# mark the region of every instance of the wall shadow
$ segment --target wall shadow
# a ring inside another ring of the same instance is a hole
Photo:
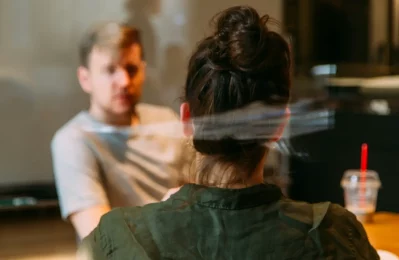
[[[126,0],[124,6],[128,16],[126,23],[131,26],[138,28],[141,32],[144,49],[145,60],[147,64],[146,75],[146,80],[144,84],[142,100],[144,102],[154,104],[162,104],[162,100],[159,98],[159,94],[157,90],[157,70],[158,66],[157,62],[158,58],[157,52],[158,48],[157,44],[158,40],[151,21],[151,17],[159,14],[161,10],[161,4],[160,0]]]

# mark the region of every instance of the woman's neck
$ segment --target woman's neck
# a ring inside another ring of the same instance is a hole
[[[245,172],[240,172],[233,166],[229,167],[229,165],[217,163],[211,167],[196,167],[196,183],[201,184],[206,186],[224,188],[235,189],[239,189],[248,187],[253,186],[264,183],[264,167],[266,156],[266,154],[258,164],[254,171],[248,174],[243,173]],[[230,181],[235,179],[234,177],[239,174],[249,176],[244,180],[234,182]],[[197,164],[200,165],[202,164],[204,159],[202,155],[197,155]],[[200,181],[203,174],[209,176],[205,183]]]

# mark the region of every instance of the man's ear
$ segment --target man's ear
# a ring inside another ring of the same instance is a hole
[[[82,66],[79,66],[77,70],[77,74],[78,80],[83,91],[89,94],[91,93],[92,89],[91,90],[91,85],[89,81],[89,71],[86,67]]]
[[[193,135],[193,126],[191,120],[190,107],[188,103],[186,102],[185,102],[181,104],[180,109],[180,119],[183,124],[183,132],[185,136],[189,137]]]
[[[287,107],[285,111],[285,114],[281,124],[280,125],[277,129],[275,136],[273,139],[274,142],[278,141],[282,136],[284,132],[284,130],[288,123],[290,119],[291,113],[290,109]]]

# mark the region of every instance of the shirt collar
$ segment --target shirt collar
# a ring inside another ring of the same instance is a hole
[[[230,210],[250,208],[275,202],[282,198],[282,193],[280,188],[271,184],[262,184],[240,189],[230,189],[211,187],[193,184],[186,184],[175,194],[170,197],[171,201],[176,199],[181,200],[206,207]]]

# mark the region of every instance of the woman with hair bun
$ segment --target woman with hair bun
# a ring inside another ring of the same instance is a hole
[[[102,217],[100,224],[82,243],[78,255],[84,259],[240,259],[379,259],[375,250],[370,244],[364,229],[355,216],[340,206],[329,203],[311,204],[293,201],[284,197],[279,187],[264,181],[263,169],[268,153],[267,143],[276,141],[282,133],[288,112],[287,106],[290,98],[291,78],[291,58],[289,46],[283,37],[268,27],[271,20],[267,15],[261,17],[252,7],[238,6],[227,9],[215,17],[215,32],[201,41],[193,53],[189,62],[187,79],[184,90],[184,100],[180,110],[185,134],[191,138],[197,154],[194,171],[190,175],[190,181],[165,201],[140,207],[116,209]],[[248,119],[248,124],[243,124],[239,132],[211,138],[208,130],[220,127],[218,120],[201,120],[205,118],[216,118],[220,115],[248,107],[254,104],[261,104],[287,112],[280,115],[282,122],[273,129],[273,135],[251,136],[248,126],[257,118]],[[246,138],[236,137],[247,133]]]

